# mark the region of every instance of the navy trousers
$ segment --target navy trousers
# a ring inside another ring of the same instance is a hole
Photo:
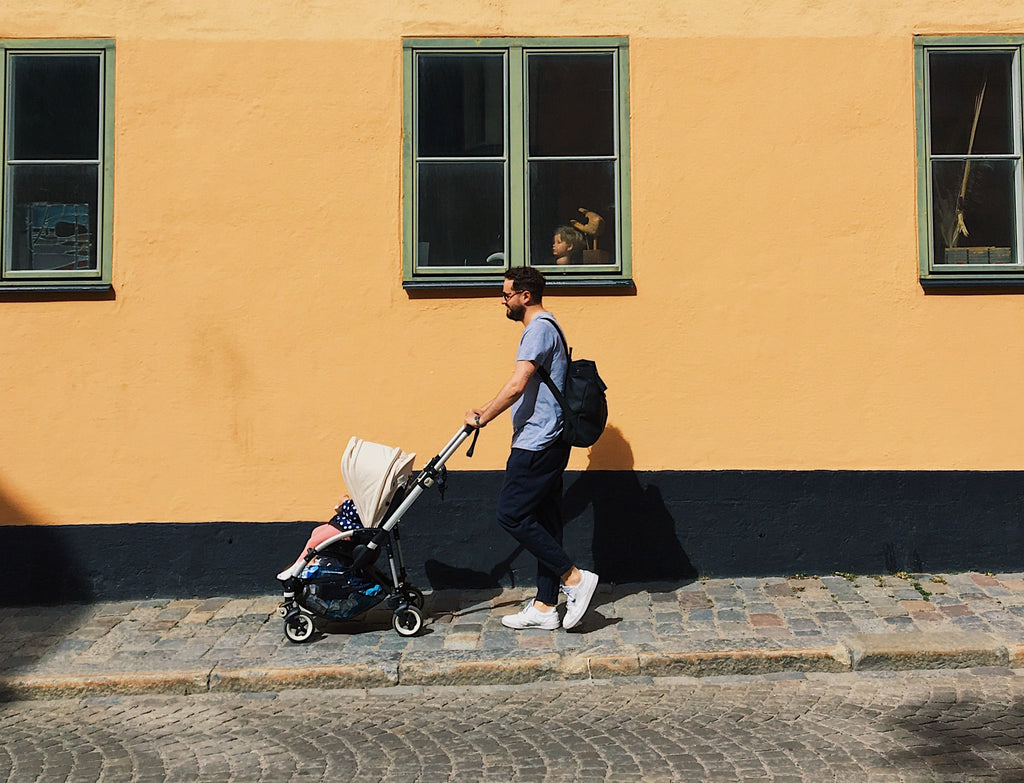
[[[537,600],[548,605],[557,605],[561,576],[572,568],[574,563],[562,546],[564,521],[562,511],[563,474],[569,458],[570,447],[560,442],[543,450],[534,452],[513,448],[508,460],[501,490],[499,494],[497,515],[500,525],[537,559]]]

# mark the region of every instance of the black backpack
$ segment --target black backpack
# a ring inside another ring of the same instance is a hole
[[[599,376],[595,362],[585,359],[573,360],[563,332],[556,322],[551,319],[543,319],[550,322],[557,330],[567,353],[567,370],[563,394],[555,385],[546,369],[538,365],[537,372],[552,392],[563,412],[563,426],[562,441],[572,446],[591,447],[599,438],[605,428],[608,412],[605,392],[607,387]]]

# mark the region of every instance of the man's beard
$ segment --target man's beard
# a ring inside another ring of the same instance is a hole
[[[519,306],[508,306],[506,313],[506,317],[511,320],[521,322],[524,320],[525,312],[525,307]]]

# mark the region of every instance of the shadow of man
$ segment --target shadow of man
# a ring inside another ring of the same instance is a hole
[[[588,505],[592,508],[594,522],[592,552],[595,569],[604,583],[691,582],[699,575],[678,539],[676,524],[657,485],[652,483],[644,484],[634,468],[632,448],[619,429],[609,426],[590,450],[588,467],[566,491],[563,506],[568,525],[586,512]]]

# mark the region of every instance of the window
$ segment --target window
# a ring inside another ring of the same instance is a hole
[[[1024,39],[962,38],[923,38],[915,40],[917,69],[919,242],[921,279],[924,284],[1024,284],[1024,235],[1022,225],[1022,199],[1021,49]]]
[[[111,184],[113,42],[105,41],[0,41],[5,75],[0,90],[3,106],[2,123],[3,169],[0,193],[0,290],[71,290],[110,287],[110,218]]]
[[[405,69],[404,278],[406,288],[476,286],[499,283],[507,267],[525,264],[541,267],[553,285],[631,285],[628,179],[627,43],[624,39],[542,40],[483,39],[475,41],[407,40],[404,45]],[[552,238],[559,225],[582,225],[583,247],[566,263],[555,263]]]

